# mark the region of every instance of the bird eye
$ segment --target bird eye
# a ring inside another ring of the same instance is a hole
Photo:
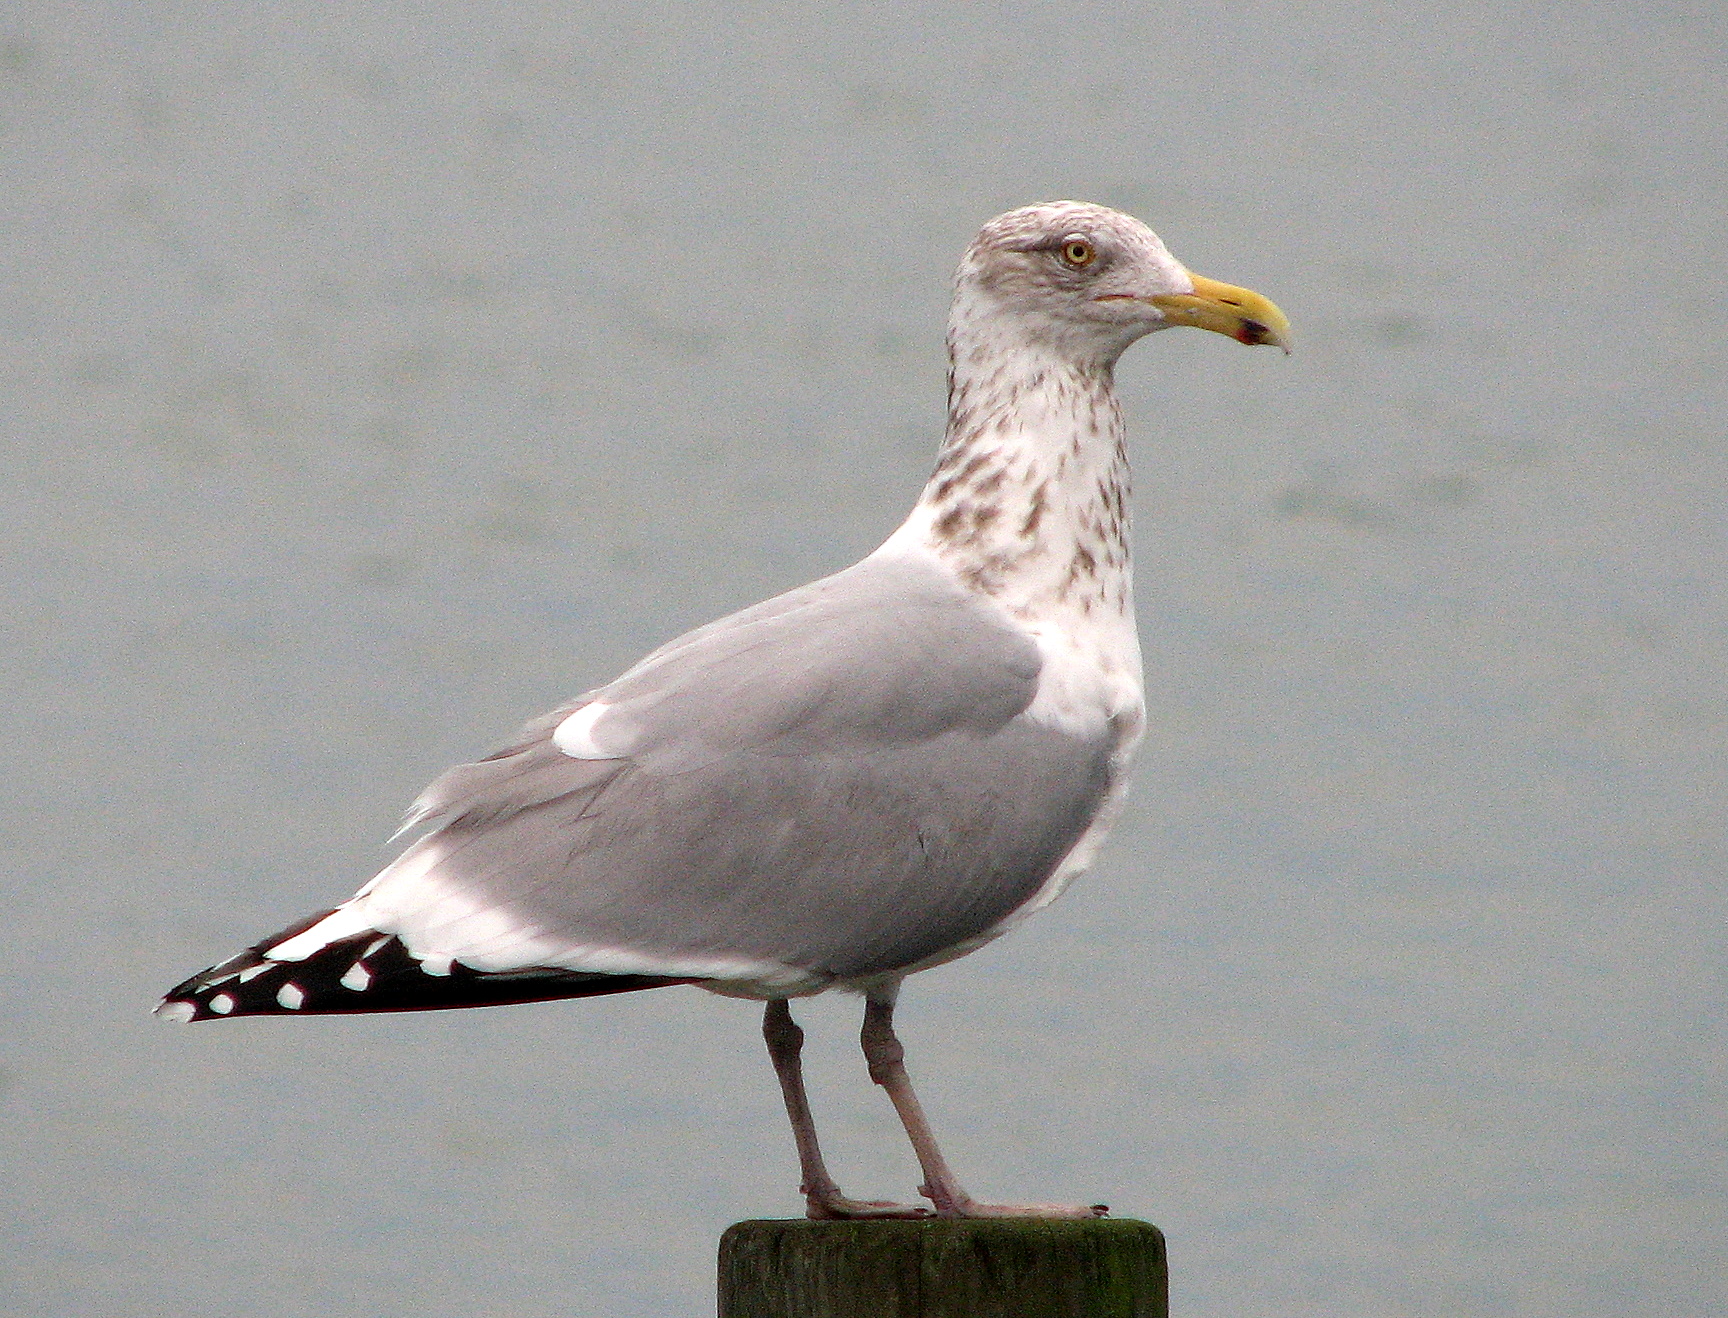
[[[1060,250],[1061,257],[1065,264],[1076,269],[1083,268],[1089,265],[1095,260],[1096,252],[1092,244],[1083,238],[1074,236],[1064,240]]]

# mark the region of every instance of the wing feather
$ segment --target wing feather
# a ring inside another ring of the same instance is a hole
[[[912,561],[875,559],[677,638],[610,683],[529,722],[506,747],[440,775],[415,802],[407,826],[431,829],[303,943],[371,928],[396,938],[416,962],[494,976],[540,971],[806,985],[896,971],[977,941],[1035,896],[1083,834],[1111,789],[1113,739],[1075,736],[1024,717],[1037,689],[1040,658],[1034,642],[933,568]],[[613,758],[574,758],[552,740],[560,723],[592,702],[606,703],[583,742]]]

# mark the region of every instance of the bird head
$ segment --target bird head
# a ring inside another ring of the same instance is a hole
[[[956,276],[952,337],[960,341],[984,331],[992,336],[1006,333],[1074,360],[1111,364],[1133,341],[1154,330],[1188,325],[1221,333],[1247,345],[1272,344],[1289,351],[1289,323],[1277,306],[1258,293],[1194,274],[1175,258],[1151,229],[1130,215],[1096,204],[1062,201],[1025,207],[1002,215],[987,223],[967,250]]]

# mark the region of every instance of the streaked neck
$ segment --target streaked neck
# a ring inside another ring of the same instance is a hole
[[[1130,472],[1124,446],[1124,428],[1109,362],[1080,364],[1032,344],[981,340],[957,324],[951,331],[948,430],[934,471],[910,517],[885,547],[914,543],[940,559],[961,581],[1028,622],[1061,615],[1132,617],[1128,500]]]

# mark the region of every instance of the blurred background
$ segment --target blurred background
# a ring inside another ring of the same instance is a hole
[[[167,1028],[147,1013],[170,984],[350,891],[385,860],[398,813],[430,776],[686,628],[853,561],[899,523],[941,434],[947,278],[976,227],[1001,209],[1066,195],[1138,213],[1196,270],[1266,292],[1293,318],[1298,353],[1246,352],[1210,334],[1156,335],[1125,358],[1151,727],[1130,807],[1095,873],[1013,937],[909,985],[901,1015],[915,1073],[960,1173],[980,1195],[1104,1200],[1169,1232],[1175,1311],[1187,1318],[1518,1315],[1689,1318],[1728,1307],[1724,824],[1728,817],[1728,457],[1724,444],[1728,18],[1706,4],[664,5],[21,1],[0,13],[0,735],[5,745],[0,1145],[0,1309],[11,1315],[624,1318],[712,1313],[712,1249],[732,1219],[800,1212],[791,1144],[751,1006],[687,990],[489,1011]],[[855,1052],[856,1001],[809,1004],[817,1113],[847,1188],[903,1197],[917,1180],[909,1151]]]

